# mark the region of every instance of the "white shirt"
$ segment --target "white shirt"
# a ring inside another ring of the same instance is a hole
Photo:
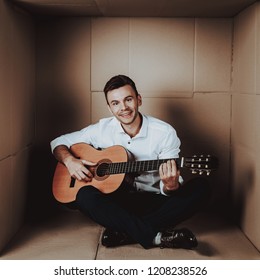
[[[143,119],[142,126],[138,134],[132,138],[124,131],[119,121],[114,117],[101,119],[98,123],[91,125],[81,130],[58,137],[51,142],[51,147],[52,151],[59,145],[65,145],[69,148],[74,144],[83,142],[91,145],[96,148],[106,148],[115,145],[121,145],[133,154],[136,160],[149,160],[175,158],[179,158],[180,146],[180,141],[174,128],[167,123],[153,117],[142,115]],[[159,171],[149,171],[142,174],[135,179],[134,187],[139,191],[146,191],[164,194],[163,190],[163,185],[160,181]]]

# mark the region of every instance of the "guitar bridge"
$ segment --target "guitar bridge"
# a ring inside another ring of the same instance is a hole
[[[69,186],[70,188],[74,188],[76,179],[75,180],[72,176],[71,178],[71,181]]]

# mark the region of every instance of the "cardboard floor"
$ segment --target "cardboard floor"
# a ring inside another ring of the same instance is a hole
[[[185,260],[239,260],[243,259],[247,260],[260,259],[260,253],[240,230],[239,228],[220,218],[212,214],[200,213],[178,227],[186,226],[192,230],[198,239],[199,245],[195,250],[175,249],[166,249],[154,248],[147,250],[137,244],[114,248],[106,248],[100,244],[100,239],[103,228],[88,219],[76,210],[64,210],[44,222],[26,224],[0,256],[0,260],[95,260],[136,260],[140,259],[145,260],[168,260],[172,259]]]

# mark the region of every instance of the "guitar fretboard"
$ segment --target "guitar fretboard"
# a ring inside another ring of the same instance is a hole
[[[148,171],[159,170],[159,166],[163,163],[167,162],[170,159],[159,159],[157,160],[150,160],[138,161],[122,162],[110,163],[106,168],[106,172],[104,169],[104,173],[107,175],[112,174],[131,173],[135,173]],[[173,159],[176,161],[177,165],[179,165],[180,159]]]

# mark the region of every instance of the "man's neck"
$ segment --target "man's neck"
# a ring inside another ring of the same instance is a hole
[[[135,123],[130,124],[126,125],[128,124],[122,124],[121,123],[122,127],[127,134],[132,138],[136,136],[139,132],[141,128],[142,124],[142,116],[139,112],[139,114],[135,121],[133,122]]]

